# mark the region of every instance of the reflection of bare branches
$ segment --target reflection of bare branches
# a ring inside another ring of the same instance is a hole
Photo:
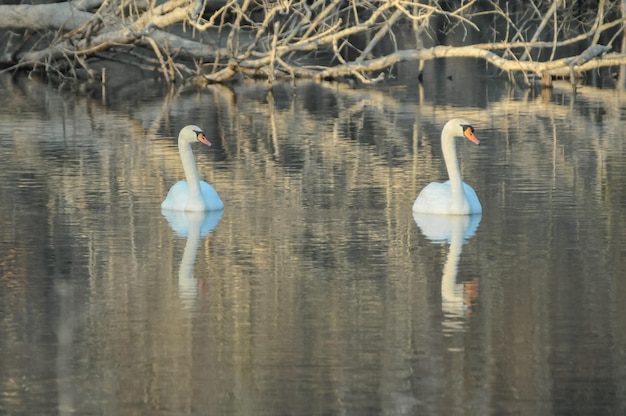
[[[274,153],[275,158],[278,159],[280,155],[280,149],[278,141],[278,135],[276,126],[274,98],[272,93],[270,89],[267,94],[268,108],[269,116],[270,134],[271,134]]]
[[[431,325],[440,305],[433,305],[432,268],[446,259],[443,250],[415,243],[417,232],[410,218],[410,204],[419,188],[415,183],[439,176],[438,128],[452,115],[467,114],[484,140],[483,159],[464,158],[464,168],[483,188],[491,223],[509,219],[511,214],[496,215],[501,207],[527,203],[525,198],[506,188],[503,172],[512,173],[541,190],[553,187],[539,163],[554,163],[556,186],[598,186],[592,191],[614,197],[618,189],[600,190],[611,163],[597,164],[598,172],[575,173],[581,169],[597,169],[593,161],[624,147],[620,113],[626,99],[611,91],[583,87],[576,94],[556,83],[550,101],[533,92],[510,90],[503,98],[482,108],[435,104],[410,92],[353,90],[341,84],[298,82],[295,93],[291,84],[276,83],[269,97],[265,83],[244,82],[231,89],[213,84],[199,93],[189,87],[171,90],[165,98],[137,100],[130,114],[83,99],[74,103],[54,89],[33,83],[20,87],[7,81],[0,102],[6,110],[0,116],[6,133],[3,138],[5,187],[35,178],[38,186],[24,199],[23,190],[0,200],[3,224],[14,224],[24,218],[34,197],[40,202],[34,211],[46,226],[4,227],[3,232],[15,242],[16,251],[1,258],[9,265],[0,272],[23,273],[24,268],[49,267],[20,254],[24,242],[45,252],[65,244],[75,248],[66,264],[86,277],[76,287],[87,310],[80,330],[90,335],[90,348],[76,348],[82,362],[114,362],[132,368],[152,350],[149,368],[141,376],[150,383],[137,382],[137,372],[112,374],[113,384],[124,386],[111,393],[122,406],[135,408],[138,396],[175,410],[183,397],[196,406],[198,394],[191,381],[207,380],[193,370],[198,362],[225,362],[212,373],[224,383],[207,383],[204,406],[222,400],[224,390],[253,401],[259,387],[274,388],[270,371],[284,367],[285,359],[301,359],[299,346],[308,342],[306,356],[329,364],[330,391],[349,391],[353,384],[342,371],[352,362],[355,343],[334,342],[355,327],[351,317],[376,319],[374,330],[358,332],[358,343],[377,342],[376,354],[362,354],[375,361],[390,392],[406,388],[407,363],[413,365],[416,346],[433,345]],[[175,239],[157,209],[180,165],[174,142],[175,126],[190,121],[201,123],[221,144],[197,157],[200,171],[222,194],[228,206],[213,239],[200,241],[194,270],[210,287],[196,304],[200,314],[191,319],[180,307],[175,277],[184,242]],[[527,334],[536,334],[537,311],[504,305],[507,295],[481,298],[481,302],[498,303]],[[0,284],[18,284],[18,290],[3,291],[14,310],[23,309],[29,295],[24,282],[4,279]],[[526,259],[517,252],[500,261],[469,245],[464,249],[471,264]],[[509,246],[521,251],[542,237],[524,231]],[[466,302],[475,298],[476,281],[465,283]],[[618,234],[624,221],[615,208],[611,224]],[[151,337],[119,335],[120,321],[134,334],[151,333]],[[572,201],[553,200],[541,207],[572,207]],[[607,108],[602,124],[594,121],[594,108]],[[586,220],[589,210],[576,203],[576,218]],[[172,375],[172,356],[184,382],[163,375]],[[323,334],[299,330],[303,313],[311,331],[325,330]],[[543,285],[548,279],[527,279],[518,285]],[[553,236],[573,229],[566,220]],[[501,290],[485,283],[485,295]],[[503,335],[484,343],[499,346]],[[569,137],[570,131],[585,132],[584,137]],[[251,363],[261,363],[249,378]],[[327,299],[323,310],[314,300]],[[212,336],[198,340],[197,333],[208,333]],[[113,224],[104,224],[103,211]],[[582,191],[572,198],[586,198]]]
[[[229,159],[246,160],[246,172],[241,171],[229,178],[222,170],[204,169],[209,180],[245,194],[238,181],[243,178],[257,176],[266,177],[271,190],[272,180],[292,181],[296,178],[280,172],[283,165],[299,158],[313,164],[324,163],[322,168],[308,173],[302,180],[315,182],[319,172],[331,171],[342,165],[348,173],[346,186],[351,189],[381,188],[418,189],[421,182],[439,176],[438,129],[448,119],[461,114],[473,121],[480,130],[492,126],[505,132],[525,124],[540,137],[555,138],[555,124],[545,124],[546,117],[555,120],[572,120],[576,128],[589,129],[588,139],[595,143],[599,156],[606,153],[601,150],[607,146],[622,146],[616,137],[591,130],[596,123],[586,123],[587,114],[579,113],[572,119],[571,114],[578,111],[576,106],[557,104],[563,102],[587,101],[605,109],[605,124],[618,128],[620,121],[619,108],[623,107],[625,98],[617,92],[587,87],[579,89],[576,94],[556,83],[553,93],[567,97],[560,100],[515,96],[491,103],[488,109],[436,106],[425,101],[413,106],[386,92],[349,89],[341,84],[299,85],[297,95],[285,83],[276,86],[283,102],[277,110],[275,93],[268,94],[264,84],[249,84],[246,89],[236,92],[224,86],[213,85],[201,95],[190,94],[188,88],[171,89],[164,99],[142,107],[144,121],[131,122],[108,111],[98,111],[82,118],[95,118],[110,127],[110,135],[127,138],[133,143],[159,136],[164,127],[173,131],[179,115],[200,107],[218,115],[215,123],[200,119],[193,121],[202,124],[218,142],[222,141],[221,151]],[[137,192],[164,193],[162,182],[155,188],[154,178],[166,177],[163,182],[170,183],[180,169],[173,141],[150,140],[150,147],[135,146],[132,151],[149,150],[151,157],[137,156],[143,168],[125,179]],[[513,154],[509,149],[503,152],[506,157],[524,161],[525,177],[540,176],[542,170],[533,154],[551,152],[555,166],[570,172],[563,153],[574,142],[560,138],[546,142],[519,142]],[[306,108],[310,100],[303,96],[307,88],[312,88],[335,103],[331,114],[322,117]],[[54,186],[67,190],[65,195],[74,199],[79,207],[84,207],[84,195],[89,187],[90,175],[81,175],[88,182]],[[488,174],[466,159],[463,167],[479,175]],[[304,183],[277,188],[306,189]],[[497,143],[510,148],[511,144],[496,139],[501,133],[493,133]],[[397,201],[388,201],[391,210],[404,204]],[[416,196],[409,192],[404,196],[408,202]],[[18,97],[12,100],[13,107],[21,105]],[[39,164],[46,166],[45,157],[42,153]],[[283,97],[291,97],[286,107]],[[137,168],[127,167],[124,171],[131,172]],[[567,180],[569,174],[564,174],[560,180]],[[104,177],[116,177],[120,174],[109,174]]]

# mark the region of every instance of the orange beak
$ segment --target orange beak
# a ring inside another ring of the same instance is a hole
[[[197,134],[197,140],[202,143],[210,147],[213,144],[206,138],[205,134],[200,132],[200,133]]]
[[[476,137],[474,134],[473,129],[470,127],[466,127],[463,133],[465,137],[474,143],[478,145],[480,144],[480,142]]]

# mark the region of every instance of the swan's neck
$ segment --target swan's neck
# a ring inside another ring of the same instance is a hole
[[[190,197],[200,195],[200,187],[198,170],[196,166],[192,149],[190,143],[178,141],[179,152],[185,174],[186,180],[188,184],[189,192]]]
[[[462,185],[462,179],[458,163],[454,136],[448,134],[444,131],[442,134],[442,149],[451,187],[451,189],[454,201],[461,201],[465,199],[464,197]]]

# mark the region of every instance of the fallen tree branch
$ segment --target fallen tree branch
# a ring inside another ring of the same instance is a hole
[[[362,83],[379,83],[398,63],[446,58],[479,58],[506,73],[533,73],[545,77],[571,74],[573,80],[578,73],[593,68],[626,64],[622,53],[609,54],[613,45],[597,43],[604,33],[611,34],[611,43],[625,27],[620,0],[600,0],[601,9],[593,16],[575,16],[562,0],[550,2],[530,2],[530,8],[514,12],[502,8],[497,0],[479,2],[475,0],[459,2],[456,7],[445,9],[437,2],[420,3],[407,0],[295,0],[271,2],[262,0],[166,0],[154,6],[144,0],[75,0],[71,2],[35,5],[0,5],[0,28],[5,28],[6,47],[0,54],[0,66],[6,70],[43,69],[47,72],[72,74],[72,66],[88,68],[91,56],[124,45],[130,63],[144,55],[143,65],[152,65],[168,84],[192,74],[196,83],[225,82],[239,75],[261,77],[271,80],[283,77],[304,77],[316,79],[355,79]],[[464,44],[469,36],[481,32],[476,19],[487,14],[492,15],[506,29],[499,39],[494,25],[494,42],[459,45],[436,44],[424,49],[423,44],[456,31]],[[397,40],[403,26],[411,25],[415,34],[415,43],[411,49]],[[584,45],[584,52],[553,59],[555,53],[575,44]],[[15,43],[14,31],[19,29],[30,35]],[[549,60],[539,60],[540,51],[547,48],[551,51]],[[538,22],[534,28],[528,21],[530,16]],[[572,25],[580,29],[577,33],[570,31]],[[544,32],[550,32],[550,40],[544,39]]]

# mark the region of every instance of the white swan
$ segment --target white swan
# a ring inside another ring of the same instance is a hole
[[[191,145],[193,143],[198,142],[211,146],[203,131],[200,127],[193,125],[189,125],[181,129],[178,138],[178,147],[185,174],[186,181],[179,181],[170,188],[166,198],[161,205],[162,210],[184,211],[191,212],[201,212],[222,210],[224,206],[222,201],[213,187],[206,182],[199,179],[199,175],[197,170]]]
[[[479,145],[479,141],[475,136],[471,123],[464,119],[456,118],[446,122],[441,134],[441,144],[449,180],[443,183],[433,182],[424,187],[413,204],[413,212],[422,213],[464,215],[482,213],[482,207],[474,190],[467,184],[463,182],[459,168],[454,140],[457,137],[464,137]]]

